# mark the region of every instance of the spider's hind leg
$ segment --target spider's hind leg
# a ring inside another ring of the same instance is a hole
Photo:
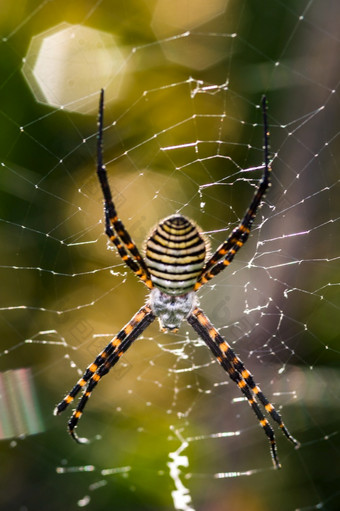
[[[284,424],[280,415],[275,409],[273,405],[269,402],[260,389],[255,383],[251,374],[244,366],[241,360],[235,354],[232,349],[228,344],[212,325],[201,309],[195,308],[191,315],[188,316],[187,320],[192,326],[198,334],[205,342],[212,352],[220,364],[230,377],[238,386],[247,399],[249,404],[257,417],[269,440],[273,462],[275,468],[280,468],[281,466],[278,459],[276,443],[274,432],[268,421],[264,416],[258,404],[256,398],[258,398],[268,414],[276,421],[287,438],[298,448],[299,442],[291,435]]]
[[[81,389],[84,389],[82,396],[68,423],[68,431],[75,440],[80,441],[74,431],[74,430],[82,414],[86,404],[94,388],[100,380],[118,361],[121,356],[141,334],[155,318],[150,306],[146,303],[134,316],[117,335],[110,342],[102,352],[98,356],[92,364],[88,367],[83,376],[76,384],[70,392],[55,408],[54,414],[57,415],[64,411],[67,407],[74,399]]]

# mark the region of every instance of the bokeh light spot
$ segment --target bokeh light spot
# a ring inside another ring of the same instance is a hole
[[[163,51],[168,60],[187,67],[198,70],[203,70],[215,64],[225,57],[225,49],[217,39],[212,38],[196,37],[194,33],[189,32],[196,29],[222,14],[226,9],[228,4],[228,0],[213,0],[208,2],[201,0],[189,0],[185,2],[178,0],[173,1],[167,0],[158,0],[153,15],[151,26],[156,36],[159,40]],[[180,33],[184,34],[187,33],[190,37],[190,43],[187,37],[175,37]]]
[[[107,101],[114,100],[119,94],[125,63],[122,53],[112,34],[79,25],[74,25],[64,22],[49,30],[33,37],[26,56],[22,70],[30,88],[38,101],[44,103],[71,111],[82,113],[91,113],[96,111],[98,102],[98,92],[102,87],[107,89]]]

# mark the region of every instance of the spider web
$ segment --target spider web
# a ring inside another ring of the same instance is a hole
[[[114,2],[28,2],[18,8],[6,7],[2,16],[1,145],[1,372],[0,384],[2,480],[7,482],[2,509],[103,509],[108,506],[120,509],[232,510],[241,508],[291,510],[338,509],[339,403],[339,297],[339,163],[338,3],[330,1],[275,2],[213,2],[214,16],[205,5],[174,5],[167,11],[167,2],[128,2],[121,8]],[[90,115],[71,112],[73,105],[47,106],[37,102],[21,71],[31,38],[64,21],[119,35],[122,60],[116,76],[123,76],[116,99],[109,95],[105,110],[104,157],[118,212],[140,249],[151,227],[164,217],[179,211],[199,224],[214,250],[241,220],[263,171],[263,134],[260,104],[262,92],[268,96],[272,159],[272,186],[257,216],[251,236],[228,269],[199,290],[200,306],[238,354],[302,446],[296,451],[274,426],[282,471],[272,470],[268,443],[246,401],[187,323],[175,334],[161,334],[156,323],[150,326],[95,391],[79,424],[79,434],[91,440],[85,447],[74,444],[65,432],[67,413],[55,419],[51,411],[99,352],[145,302],[146,291],[108,245],[103,226],[102,198],[95,172],[97,90],[84,96]],[[176,25],[172,18],[175,9],[180,13]]]

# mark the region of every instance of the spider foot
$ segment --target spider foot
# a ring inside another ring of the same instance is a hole
[[[57,416],[58,415],[62,413],[66,408],[67,407],[67,403],[62,402],[55,406],[55,407],[53,411],[53,415]]]
[[[294,439],[295,449],[297,450],[301,447],[301,443]]]
[[[78,437],[74,431],[69,431],[70,434],[73,439],[79,444],[89,444],[90,442],[90,440],[88,438],[84,437]]]
[[[89,444],[90,442],[90,440],[88,438],[84,437],[79,437],[75,432],[74,427],[71,423],[72,419],[71,419],[68,424],[68,431],[71,437],[79,444]]]
[[[301,445],[299,441],[298,441],[292,436],[282,422],[280,425],[280,427],[285,435],[288,439],[288,440],[294,444],[296,450],[297,449],[301,446]]]
[[[86,444],[90,443],[90,440],[85,437],[80,437],[76,434],[75,429],[77,425],[78,421],[81,416],[81,411],[80,413],[79,411],[74,413],[71,417],[68,422],[68,431],[70,435],[77,443],[82,444]]]
[[[274,438],[273,437],[270,441],[271,452],[273,464],[275,469],[280,469],[282,468],[281,463],[280,463],[278,458],[277,451],[276,443]]]
[[[56,406],[54,409],[53,413],[55,416],[58,415],[64,411],[67,407],[73,400],[74,398],[71,396],[69,395],[65,398],[58,404]]]

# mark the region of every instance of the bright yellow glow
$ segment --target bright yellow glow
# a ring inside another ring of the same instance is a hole
[[[47,31],[33,37],[23,67],[23,73],[37,100],[44,103],[71,111],[82,113],[91,113],[96,111],[98,107],[98,91],[102,88],[106,88],[106,97],[109,101],[119,94],[119,86],[124,70],[124,59],[113,35],[80,25],[73,25],[66,23],[62,23]],[[110,91],[110,84],[115,84]]]
[[[171,61],[184,66],[199,70],[205,69],[215,64],[219,61],[225,58],[225,49],[218,39],[199,37],[195,37],[194,33],[190,34],[190,31],[197,28],[222,14],[226,9],[228,4],[228,0],[158,0],[154,10],[151,26],[160,43],[165,56]],[[186,33],[190,35],[190,39],[178,36]]]
[[[175,0],[158,0],[154,12],[152,23],[152,28],[157,36],[164,37],[196,28],[201,25],[222,14],[226,8],[228,0]]]

